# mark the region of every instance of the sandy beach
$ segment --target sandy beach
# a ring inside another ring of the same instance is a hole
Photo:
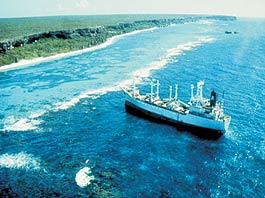
[[[62,58],[76,55],[81,54],[86,52],[90,52],[96,50],[104,48],[110,45],[114,42],[123,37],[136,34],[142,32],[151,31],[155,29],[157,29],[157,27],[153,27],[155,28],[144,29],[142,30],[138,30],[131,32],[119,35],[114,36],[110,38],[105,42],[101,44],[87,48],[81,50],[73,51],[65,53],[58,54],[53,56],[45,57],[40,57],[29,60],[22,60],[16,63],[13,63],[9,65],[0,66],[0,72],[2,72],[19,68],[23,67],[32,66],[38,64],[42,62],[46,62]]]

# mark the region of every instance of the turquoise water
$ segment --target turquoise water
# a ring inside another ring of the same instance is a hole
[[[264,108],[265,86],[265,20],[241,19],[235,22],[205,21],[162,28],[121,38],[105,48],[84,54],[43,63],[23,68],[0,73],[0,119],[0,195],[27,197],[73,197],[77,196],[88,197],[110,196],[137,197],[263,197],[265,188],[265,175],[263,170],[265,166],[265,112]],[[168,96],[168,85],[179,84],[179,97],[185,101],[189,99],[189,86],[200,80],[205,80],[204,94],[208,96],[213,88],[220,95],[225,90],[225,112],[233,117],[230,128],[225,135],[215,141],[198,138],[187,131],[179,131],[174,127],[145,120],[127,113],[124,107],[124,96],[120,88],[132,82],[135,76],[159,79],[161,84],[161,96]],[[80,187],[79,171],[86,167],[90,169],[89,178],[93,178],[90,185]],[[224,31],[237,31],[237,34],[225,34]]]

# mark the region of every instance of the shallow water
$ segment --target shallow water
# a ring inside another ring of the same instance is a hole
[[[214,21],[210,23],[198,23],[182,24],[123,37],[108,47],[84,54],[43,63],[28,67],[0,73],[0,119],[0,187],[2,195],[26,197],[56,196],[71,197],[77,196],[86,197],[114,196],[133,197],[263,197],[265,188],[265,175],[263,170],[265,166],[265,112],[264,108],[265,86],[265,45],[265,20],[240,19],[235,22]],[[225,112],[233,117],[229,131],[219,139],[214,141],[199,138],[186,131],[178,131],[175,127],[149,121],[127,113],[124,107],[124,96],[119,87],[132,83],[134,76],[149,77],[159,79],[161,84],[161,96],[167,97],[169,85],[179,84],[179,97],[185,101],[189,100],[189,88],[191,83],[195,84],[199,80],[205,80],[204,94],[208,96],[213,88],[219,93],[219,99],[225,90]],[[94,178],[87,187],[80,187],[76,181],[77,173],[87,167],[91,170],[90,176]],[[226,30],[239,32],[236,34],[224,34]]]

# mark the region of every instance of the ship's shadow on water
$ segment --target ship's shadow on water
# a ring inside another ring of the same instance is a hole
[[[165,120],[163,120],[160,118],[152,116],[147,115],[147,114],[125,105],[126,112],[134,116],[145,119],[152,122],[160,124],[167,124],[176,128],[176,133],[179,132],[190,134],[195,137],[201,139],[206,140],[215,141],[219,140],[222,136],[223,134],[220,132],[215,131],[206,129],[199,128],[191,126],[181,124],[177,123],[173,123],[169,121]]]

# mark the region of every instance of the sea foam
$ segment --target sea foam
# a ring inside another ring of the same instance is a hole
[[[86,98],[90,98],[94,100],[107,93],[107,92],[111,92],[119,90],[119,86],[114,86],[110,87],[103,87],[98,89],[90,90],[87,91],[82,93],[78,96],[68,101],[56,103],[50,106],[45,109],[38,112],[34,112],[28,116],[24,117],[21,117],[9,116],[3,120],[3,129],[0,129],[0,131],[8,132],[13,131],[28,131],[35,130],[39,129],[39,125],[42,123],[41,116],[49,112],[57,112],[62,110],[66,110],[76,105],[82,99]]]
[[[3,125],[4,125],[3,129],[0,130],[3,131],[24,131],[35,130],[37,129],[39,124],[41,124],[41,121],[37,119],[41,114],[37,114],[30,116],[27,118],[15,118],[14,116],[10,116],[5,119]]]
[[[5,168],[19,169],[28,170],[39,170],[40,168],[40,160],[35,157],[33,156],[35,155],[24,153],[25,152],[21,152],[16,154],[11,154],[7,153],[2,155],[0,155],[0,167]]]
[[[78,96],[68,101],[55,104],[55,108],[54,106],[53,111],[65,110],[69,109],[69,108],[74,106],[82,99],[87,98],[96,99],[100,97],[102,95],[106,94],[108,92],[116,91],[118,90],[116,86],[112,86],[114,87],[105,87],[97,89],[91,90],[87,90],[89,91],[84,92]]]
[[[215,40],[213,38],[207,37],[197,37],[197,40],[192,42],[189,42],[182,44],[179,45],[175,48],[168,49],[166,54],[162,57],[161,57],[159,61],[157,61],[153,62],[146,67],[147,68],[140,69],[134,72],[133,75],[135,77],[149,77],[151,73],[152,70],[157,70],[162,68],[168,64],[174,57],[181,55],[183,55],[185,51],[189,51],[195,48],[196,47],[200,46],[204,43],[214,42],[213,41]]]
[[[85,167],[83,168],[77,172],[75,179],[76,182],[79,187],[83,188],[91,184],[91,181],[95,179],[90,168],[89,167]]]
[[[212,20],[201,20],[198,22],[199,24],[208,25],[213,24],[215,22]]]

